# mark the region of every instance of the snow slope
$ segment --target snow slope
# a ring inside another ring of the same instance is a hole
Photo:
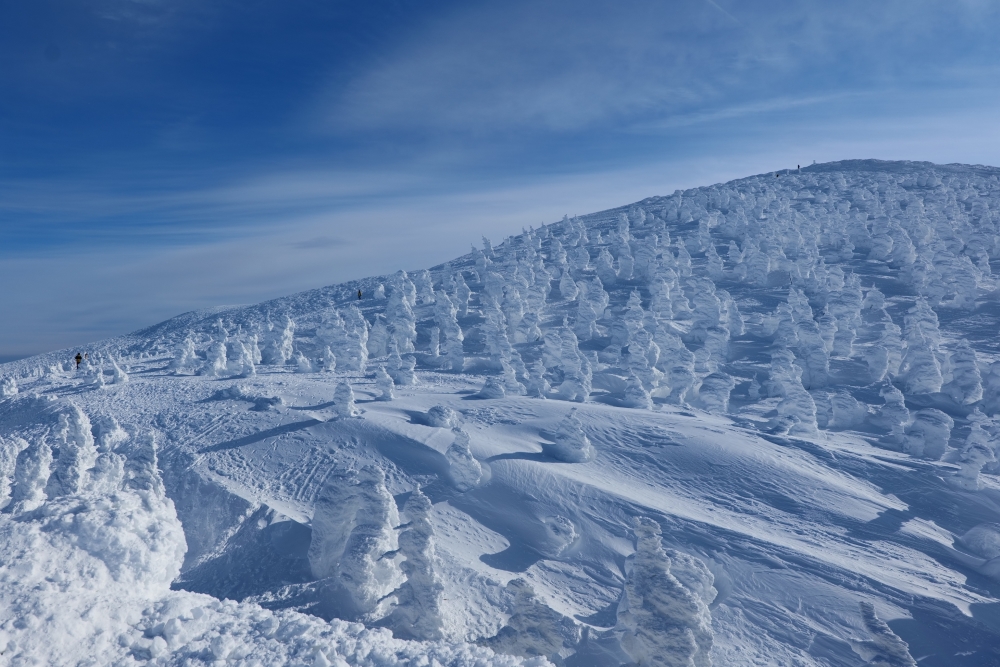
[[[78,370],[65,350],[0,366],[0,664],[89,664],[543,665],[1000,665],[1000,421],[1000,303],[1000,171],[995,168],[851,160],[681,192],[527,231],[438,267],[318,289],[257,305],[195,312],[92,347]]]

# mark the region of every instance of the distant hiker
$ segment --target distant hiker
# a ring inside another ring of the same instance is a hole
[[[801,172],[801,165],[797,165],[797,171],[800,172]]]
[[[83,358],[80,353],[77,353],[75,357],[76,367],[78,368],[81,363],[83,359]]]
[[[362,291],[359,289],[357,293],[357,297],[359,301],[360,300],[362,299]]]

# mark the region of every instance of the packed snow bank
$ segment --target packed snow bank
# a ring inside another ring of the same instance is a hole
[[[223,602],[204,595],[169,590],[182,565],[187,544],[171,500],[166,497],[157,466],[156,436],[146,432],[103,451],[88,466],[81,464],[80,448],[94,445],[86,415],[73,403],[58,407],[57,437],[62,439],[54,470],[65,472],[59,484],[48,486],[44,495],[36,493],[37,508],[9,503],[0,515],[0,597],[4,611],[0,625],[0,653],[8,664],[74,665],[79,664],[188,664],[192,661],[240,661],[244,664],[288,664],[381,666],[424,664],[467,666],[548,665],[544,659],[522,660],[468,644],[420,643],[393,639],[388,630],[367,630],[363,625],[336,620],[329,622],[292,611],[273,612],[250,603]],[[422,593],[437,589],[421,560],[428,547],[408,536],[403,541],[409,579],[400,598],[411,601],[411,634],[435,635],[415,629],[434,626]],[[50,470],[46,458],[18,457],[14,489],[26,483],[37,489]],[[427,531],[426,513],[430,503],[418,493],[407,507],[412,527],[403,535],[420,535]],[[355,522],[345,545],[351,559],[339,562],[340,571],[349,571],[358,551],[354,537],[371,519],[370,508],[358,506],[367,523]],[[359,482],[362,497],[379,484],[374,470]]]

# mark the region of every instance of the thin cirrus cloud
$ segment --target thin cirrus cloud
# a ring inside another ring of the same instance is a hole
[[[994,129],[1000,71],[1000,5],[990,0],[854,0],[832,3],[815,0],[617,0],[462,2],[455,0],[374,0],[358,3],[125,0],[40,0],[7,9],[0,30],[0,268],[1,358],[75,344],[135,329],[185,310],[225,303],[250,302],[352,278],[427,266],[465,252],[483,234],[496,239],[530,226],[695,186],[808,162],[860,157],[1000,163],[1000,141]]]
[[[870,89],[890,81],[917,86],[966,74],[974,80],[975,49],[957,69],[953,52],[961,39],[988,39],[987,26],[996,24],[996,6],[979,2],[942,3],[917,1],[872,3],[772,2],[723,8],[720,3],[695,0],[668,3],[636,0],[618,3],[521,2],[465,7],[441,18],[419,35],[401,43],[344,87],[334,89],[323,104],[326,122],[357,129],[404,128],[484,133],[511,128],[563,131],[619,126],[685,112],[721,110],[778,96],[810,97]]]

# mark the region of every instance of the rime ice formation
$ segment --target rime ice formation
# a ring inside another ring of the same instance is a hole
[[[932,408],[928,408],[916,411],[912,417],[912,422],[905,428],[904,450],[914,457],[938,460],[942,457],[948,444],[954,423],[953,419],[942,411]]]
[[[436,640],[442,637],[441,627],[443,623],[439,604],[443,588],[435,572],[435,557],[433,530],[429,517],[432,507],[430,500],[417,488],[407,501],[404,510],[408,523],[398,537],[399,552],[405,559],[399,566],[407,580],[395,592],[397,603],[387,620],[396,637],[421,640]]]
[[[194,341],[189,334],[178,346],[176,353],[171,363],[171,367],[174,372],[179,373],[190,372],[196,370],[199,365],[196,353]]]
[[[282,327],[273,327],[270,332],[270,336],[262,352],[262,363],[272,365],[283,365],[292,357],[294,350],[294,334],[296,327],[295,323],[291,318],[286,316]]]
[[[45,489],[46,496],[50,498],[78,494],[88,486],[90,470],[94,467],[98,452],[95,446],[91,423],[86,415],[77,406],[70,404],[66,410],[59,415],[59,420],[53,432],[57,455]]]
[[[429,409],[426,414],[426,420],[429,426],[452,429],[460,426],[460,417],[454,410],[449,407],[441,405],[436,405]]]
[[[460,491],[467,491],[477,486],[482,478],[482,468],[471,452],[469,435],[459,427],[453,427],[454,440],[447,450],[446,455],[449,465],[449,475],[456,489]]]
[[[201,374],[213,377],[222,377],[226,375],[228,370],[227,351],[226,345],[224,341],[215,341],[209,347],[206,354],[207,358],[207,363],[201,368]]]
[[[975,413],[969,417],[971,424],[970,432],[961,451],[959,459],[959,470],[955,476],[957,483],[968,490],[977,490],[981,488],[980,474],[985,465],[996,463],[997,459],[992,442],[992,436],[983,426],[990,420],[977,409]]]
[[[340,382],[337,386],[334,393],[334,408],[338,416],[342,418],[346,418],[356,416],[358,412],[355,406],[355,396],[351,385],[347,382]]]
[[[594,456],[594,450],[582,427],[582,423],[576,413],[576,408],[572,408],[563,420],[558,424],[554,439],[555,443],[552,449],[553,455],[560,460],[568,462],[585,462],[591,460]]]
[[[378,400],[383,401],[390,401],[394,399],[394,382],[392,377],[386,371],[384,367],[380,365],[377,370],[375,375],[376,387],[380,393]]]
[[[675,553],[668,557],[661,544],[661,530],[657,523],[643,516],[634,523],[637,539],[636,551],[618,609],[618,630],[623,648],[634,662],[641,665],[661,665],[665,667],[711,667],[713,638],[711,613],[708,606],[716,595],[711,574],[701,561]],[[676,575],[672,571],[675,563],[681,563]]]
[[[2,365],[0,385],[0,609],[0,652],[17,664],[174,664],[203,663],[381,665],[699,664],[710,654],[716,664],[859,665],[855,648],[874,638],[872,664],[892,664],[891,641],[856,613],[859,599],[904,620],[891,625],[927,666],[1000,664],[1000,634],[980,616],[996,604],[1000,549],[993,503],[1000,471],[1000,364],[996,342],[1000,223],[1000,171],[987,167],[846,161],[648,198],[632,205],[539,226],[431,268],[367,278],[248,306],[194,312],[120,338],[76,348]],[[636,556],[627,559],[629,525],[644,514],[663,525],[662,544],[641,534]],[[712,651],[705,651],[711,603]]]
[[[387,604],[386,596],[400,584],[402,578],[394,561],[383,556],[397,548],[397,537],[394,530],[399,521],[395,503],[385,486],[385,475],[378,467],[366,466],[348,480],[334,475],[321,492],[313,522],[312,540],[309,549],[309,563],[315,576],[329,579],[329,603],[340,612],[350,617],[374,619],[384,616]]]

